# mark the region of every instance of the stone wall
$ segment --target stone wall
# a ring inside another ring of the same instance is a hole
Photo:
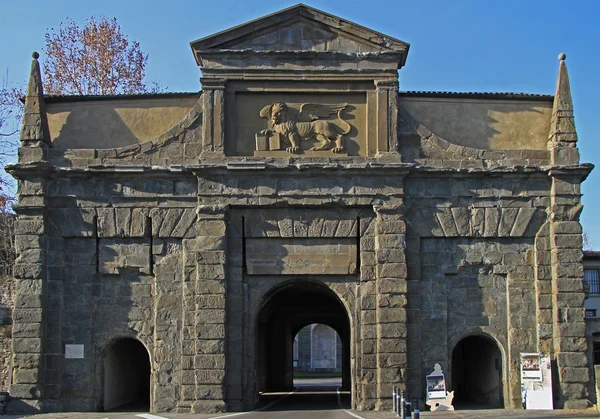
[[[475,133],[491,129],[486,115],[475,124],[466,110],[460,122],[451,111],[436,120],[455,123],[443,138],[426,127],[431,113],[414,116],[399,101],[398,70],[405,64],[408,44],[300,4],[284,11],[191,43],[197,61],[202,67],[202,94],[182,120],[162,134],[142,143],[120,136],[112,148],[95,148],[93,134],[85,138],[87,149],[60,148],[50,135],[38,61],[34,58],[25,106],[18,163],[8,168],[19,180],[16,232],[16,288],[12,395],[38,410],[103,410],[105,356],[119,339],[134,339],[142,343],[151,361],[149,398],[151,411],[186,413],[254,409],[260,392],[292,390],[292,344],[295,333],[307,324],[322,323],[336,329],[342,343],[342,385],[351,392],[353,409],[390,410],[393,386],[423,397],[423,378],[437,362],[452,377],[454,349],[469,355],[467,339],[485,339],[494,357],[477,357],[488,378],[500,371],[499,392],[486,389],[486,398],[511,409],[521,406],[519,354],[525,352],[550,353],[555,371],[555,407],[585,408],[590,374],[587,366],[581,267],[580,185],[593,166],[579,164],[568,79],[563,56],[551,116],[548,97],[538,98],[544,109],[537,120],[509,114],[526,102],[512,103],[501,122],[507,130],[517,120],[520,150],[505,149],[510,135],[497,144]],[[269,40],[307,46],[305,51],[230,49],[234,45],[265,47]],[[449,142],[466,131],[478,141]],[[538,124],[548,124],[549,140],[542,147],[543,130]],[[337,130],[333,119],[350,121]]]

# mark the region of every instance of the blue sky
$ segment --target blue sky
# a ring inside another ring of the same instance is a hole
[[[566,52],[573,96],[582,162],[600,163],[600,146],[597,132],[600,127],[600,27],[598,21],[600,2],[595,0],[560,1],[556,0],[431,0],[333,1],[315,0],[306,4],[379,31],[411,44],[406,67],[400,71],[400,90],[471,91],[503,91],[554,94],[559,53]],[[28,75],[32,51],[39,51],[43,55],[44,35],[48,28],[56,28],[68,17],[80,22],[93,15],[115,16],[130,39],[139,41],[143,50],[150,55],[147,72],[148,81],[157,81],[171,91],[199,91],[199,73],[188,42],[293,5],[295,1],[232,0],[206,1],[171,0],[167,1],[111,0],[92,2],[77,0],[29,1],[0,0],[0,75],[9,74],[9,81],[21,83]],[[600,250],[600,167],[588,177],[582,188],[584,208],[581,220],[592,248]]]

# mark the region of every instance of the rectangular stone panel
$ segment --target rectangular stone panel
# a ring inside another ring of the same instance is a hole
[[[282,117],[282,124],[291,121],[308,122],[312,127],[301,131],[297,154],[318,157],[330,157],[340,153],[333,153],[331,144],[319,151],[310,151],[313,147],[317,148],[321,145],[315,135],[323,132],[327,136],[333,138],[338,134],[342,134],[343,155],[367,155],[366,96],[362,93],[309,94],[289,91],[278,93],[251,93],[245,92],[236,94],[228,127],[226,155],[245,155],[252,156],[256,152],[263,156],[279,156],[286,157],[294,155],[285,150],[291,146],[285,134],[276,138],[266,137],[260,131],[271,127],[267,118],[261,116],[261,110],[277,101],[287,104],[287,110]],[[339,115],[337,111],[326,112],[341,104],[343,109]],[[315,112],[314,107],[320,110]]]
[[[101,239],[99,246],[99,272],[105,274],[119,274],[127,271],[132,272],[132,271],[150,275],[150,238],[142,239],[124,238],[122,239]]]
[[[248,275],[345,275],[357,273],[357,254],[356,239],[352,238],[252,238],[246,240],[246,266]]]

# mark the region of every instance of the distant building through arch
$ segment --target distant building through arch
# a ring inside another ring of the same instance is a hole
[[[316,372],[341,373],[342,369],[342,342],[337,332],[330,326],[323,324],[311,324],[304,327],[296,334],[295,341],[295,347],[297,351],[295,354],[294,372]]]

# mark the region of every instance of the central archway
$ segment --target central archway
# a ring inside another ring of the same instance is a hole
[[[289,391],[293,389],[294,339],[299,331],[307,325],[318,323],[331,327],[340,337],[342,354],[341,358],[342,382],[342,388],[350,390],[351,386],[350,361],[350,324],[347,312],[337,296],[327,287],[320,283],[312,281],[293,281],[280,286],[268,295],[263,304],[258,317],[257,354],[258,388],[259,392],[268,392]]]

